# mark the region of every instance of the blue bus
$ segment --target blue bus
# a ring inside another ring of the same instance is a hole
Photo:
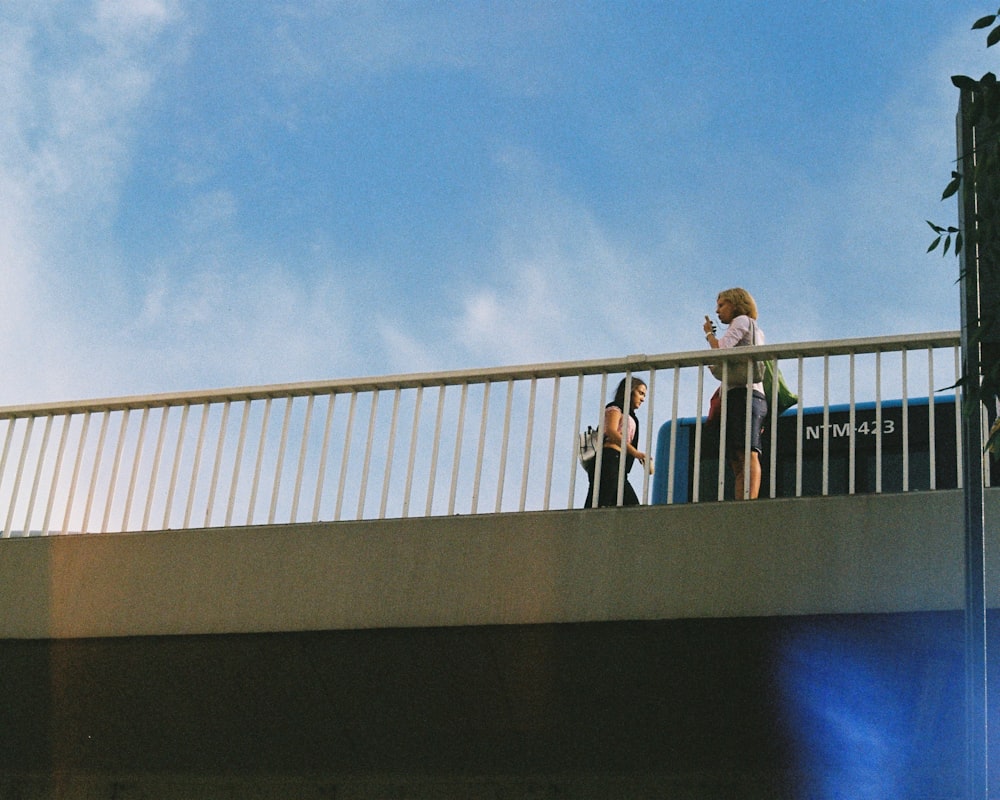
[[[930,447],[930,403],[928,398],[907,399],[905,417],[902,400],[881,401],[879,415],[874,401],[854,404],[854,493],[869,493],[877,491],[877,439],[881,438],[881,492],[903,492],[904,426],[907,432],[908,490],[944,489],[958,487],[960,426],[954,396],[933,398],[934,446]],[[851,421],[849,404],[829,407],[828,423],[824,423],[823,406],[803,409],[801,443],[798,434],[798,410],[793,407],[778,418],[774,497],[797,496],[797,452],[801,449],[801,496],[823,495],[824,441],[827,441],[827,493],[833,495],[850,493],[850,457]],[[694,447],[696,418],[678,419],[674,470],[670,475],[670,450],[673,425],[669,420],[658,430],[651,503],[664,505],[668,500],[668,481],[673,480],[673,503],[691,502],[694,485],[695,458]],[[699,473],[699,501],[718,500],[718,432],[705,429],[703,420]],[[768,417],[763,438],[761,498],[771,497],[771,429]],[[725,498],[733,497],[733,477],[726,465]],[[933,484],[930,477],[933,456]]]

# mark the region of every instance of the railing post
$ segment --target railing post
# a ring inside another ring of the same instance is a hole
[[[628,384],[622,417],[629,416],[637,370],[649,371],[648,399],[643,409],[644,449],[653,457],[659,425],[669,421],[675,433],[663,446],[661,469],[668,504],[683,484],[684,500],[700,500],[700,468],[687,472],[704,454],[701,407],[705,392],[703,367],[711,361],[727,368],[746,355],[699,350],[681,353],[474,370],[192,392],[1,408],[0,497],[7,509],[3,536],[88,531],[100,512],[100,531],[143,531],[196,524],[196,510],[204,504],[204,526],[296,522],[307,484],[314,482],[312,521],[336,521],[366,517],[370,484],[381,474],[378,516],[409,515],[418,480],[426,476],[426,514],[480,513],[481,487],[496,476],[496,512],[503,511],[509,451],[523,430],[521,481],[516,510],[547,509],[560,481],[568,488],[566,509],[576,505],[576,448],[567,448],[564,462],[561,442],[575,442],[581,425],[581,409],[594,403],[598,424],[603,425],[608,379],[623,373]],[[919,347],[957,349],[957,332],[760,346],[762,360],[797,359],[799,396],[804,396],[804,359],[851,358],[851,398],[854,353],[898,352]],[[397,447],[401,412],[415,391],[405,486],[397,487],[403,452]],[[507,385],[502,430],[489,422],[490,388],[494,383]],[[46,434],[39,446],[31,432],[40,417],[63,420],[57,448]],[[658,420],[653,408],[661,409],[655,380],[658,369],[673,371],[672,395]],[[479,428],[473,475],[461,475],[459,467],[471,462],[463,435],[465,424]],[[717,445],[716,495],[721,499],[728,484],[722,430]],[[422,422],[421,405],[426,387],[438,387],[437,419]],[[802,494],[802,402],[797,408],[796,494]],[[439,446],[455,437],[447,497],[441,484],[449,479],[447,464],[438,470]],[[351,400],[343,424],[334,425],[334,400],[340,393]],[[676,435],[677,426],[693,425],[693,455]],[[327,397],[326,425],[314,424],[314,401]],[[560,379],[577,377],[576,398],[562,398]],[[294,476],[288,475],[293,437],[302,424]],[[470,391],[483,384],[482,411],[467,402]],[[390,415],[379,414],[380,396],[390,391],[394,398]],[[513,418],[513,399],[527,392],[528,408]],[[618,470],[613,498],[622,494],[627,453]],[[109,422],[121,414],[111,462]],[[648,501],[652,475],[644,470],[640,500]],[[457,411],[444,420],[453,389],[460,393]],[[210,436],[216,450],[210,471],[203,468]],[[285,402],[282,425],[274,425],[275,403]],[[95,413],[102,420],[101,432],[90,436],[89,427]],[[601,469],[595,469],[593,505],[600,495]],[[332,511],[322,511],[325,493],[334,494]],[[40,530],[34,518],[36,503],[45,509]],[[137,433],[131,433],[130,417],[142,411]],[[729,407],[724,403],[720,428],[727,428]],[[23,530],[14,530],[13,515],[24,518]],[[262,496],[273,468],[269,502]],[[551,408],[540,407],[551,385]],[[243,409],[237,433],[235,419],[237,402]],[[697,384],[686,387],[687,374],[697,374]],[[224,520],[216,518],[216,505],[225,505]],[[357,437],[364,441],[364,450],[355,454]],[[339,465],[330,450],[340,445]],[[111,525],[110,517],[120,515],[121,525]],[[366,422],[355,420],[367,406]],[[588,387],[600,383],[599,398]],[[199,426],[189,415],[201,411]],[[928,374],[928,387],[941,384]],[[345,501],[357,508],[344,514]],[[352,455],[363,462],[351,469]],[[124,492],[124,508],[114,501]],[[822,382],[809,378],[812,391]],[[823,389],[826,408],[830,386]]]

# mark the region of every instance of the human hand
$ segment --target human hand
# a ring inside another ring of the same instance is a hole
[[[716,327],[708,315],[705,315],[705,321],[703,327],[704,332],[706,335],[712,333],[713,335],[716,331]]]

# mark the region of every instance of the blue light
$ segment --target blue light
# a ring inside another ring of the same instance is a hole
[[[780,711],[794,769],[804,782],[802,796],[817,800],[898,800],[926,795],[928,781],[952,787],[961,767],[962,664],[950,635],[940,649],[939,626],[852,626],[848,621],[806,624],[785,641],[780,660],[778,694],[782,707]]]

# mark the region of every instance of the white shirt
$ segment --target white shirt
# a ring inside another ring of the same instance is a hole
[[[732,320],[722,337],[718,339],[719,349],[751,344],[762,345],[766,343],[764,333],[754,321],[753,327],[756,331],[755,340],[751,341],[751,318],[746,315],[739,315]],[[753,389],[763,393],[763,383],[753,383]]]

